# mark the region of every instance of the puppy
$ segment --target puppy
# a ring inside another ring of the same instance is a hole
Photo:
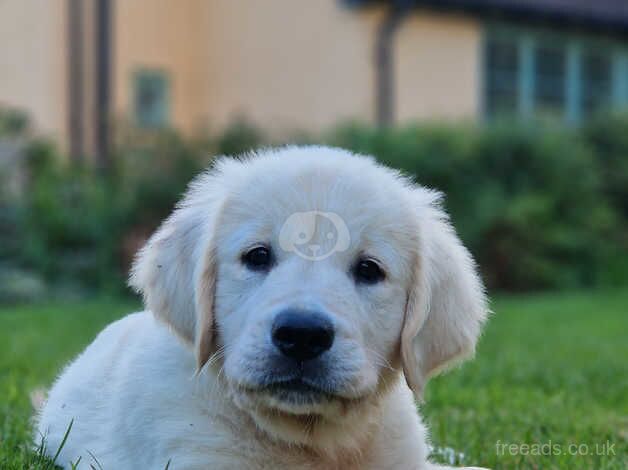
[[[47,453],[55,454],[71,421],[73,426],[56,462],[68,467],[79,459],[110,469],[291,469],[441,469],[428,461],[427,433],[417,413],[414,397],[420,397],[429,376],[472,354],[487,312],[485,294],[471,257],[457,237],[439,203],[439,194],[416,185],[370,158],[326,147],[290,147],[264,151],[239,160],[220,158],[211,169],[193,181],[181,203],[137,255],[129,283],[143,295],[146,311],[128,316],[108,326],[62,374],[53,387],[38,422],[38,436],[45,436]]]

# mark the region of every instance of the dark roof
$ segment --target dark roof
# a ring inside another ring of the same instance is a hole
[[[397,4],[401,6],[423,6],[448,11],[455,10],[477,14],[486,17],[500,17],[517,21],[541,21],[555,23],[567,26],[578,26],[613,32],[628,33],[628,0],[389,0],[384,3]],[[375,0],[344,0],[346,4],[357,6],[373,3],[383,3]]]

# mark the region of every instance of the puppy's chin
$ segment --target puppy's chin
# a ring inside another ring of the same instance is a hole
[[[369,428],[356,426],[352,432],[346,432],[348,426],[352,429],[352,423],[359,423],[367,413],[364,412],[375,405],[373,395],[350,399],[323,394],[319,395],[287,396],[270,392],[238,388],[233,390],[232,396],[237,407],[249,414],[258,427],[275,440],[306,446],[329,455],[342,451],[359,448]]]

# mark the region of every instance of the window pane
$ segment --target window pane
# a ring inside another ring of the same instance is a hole
[[[600,53],[588,52],[582,56],[582,99],[584,114],[590,115],[601,110],[607,109],[611,106],[612,87],[611,62],[610,57]]]
[[[162,127],[168,124],[168,111],[167,107],[168,99],[168,82],[164,73],[160,71],[142,71],[135,74],[134,87],[134,112],[136,123],[142,127]]]
[[[565,88],[566,56],[564,48],[553,46],[539,45],[535,52],[535,107],[538,114],[546,115],[562,116],[565,105]]]
[[[485,92],[486,100],[486,110],[489,116],[504,114],[515,114],[517,107],[517,97],[519,68],[518,53],[517,45],[515,41],[501,38],[489,38],[486,49],[486,88]]]

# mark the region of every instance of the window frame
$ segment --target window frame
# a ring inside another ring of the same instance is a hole
[[[587,51],[601,51],[610,61],[611,80],[608,111],[615,111],[628,108],[628,44],[615,37],[577,31],[554,31],[538,26],[523,26],[507,24],[499,22],[487,22],[484,27],[481,48],[480,84],[481,88],[481,115],[484,120],[499,119],[500,115],[490,115],[488,80],[488,59],[487,54],[489,40],[496,38],[517,42],[518,82],[516,105],[511,116],[527,118],[534,116],[536,112],[536,95],[535,78],[536,44],[550,43],[563,49],[565,56],[565,74],[564,106],[560,115],[565,122],[577,124],[586,119],[584,107],[583,82],[583,54]]]
[[[489,108],[488,93],[489,79],[486,73],[489,61],[487,36],[485,35],[481,49],[482,63],[482,80],[479,81],[479,93],[482,98],[482,115],[487,116],[489,115]],[[517,110],[519,106],[517,92],[520,86],[521,75],[518,70],[515,79],[515,85],[514,83],[515,91],[514,102]],[[505,39],[505,43],[512,43],[516,52],[519,42],[511,36],[505,37],[498,37],[498,39]],[[517,54],[516,61],[518,66],[518,52]]]
[[[161,129],[168,128],[171,124],[171,103],[172,83],[170,75],[165,69],[157,67],[140,67],[133,70],[131,77],[131,96],[133,124],[142,129]],[[164,87],[163,102],[160,108],[160,114],[161,118],[153,121],[141,119],[141,115],[138,104],[138,95],[141,80],[149,78],[156,78],[163,79]]]

